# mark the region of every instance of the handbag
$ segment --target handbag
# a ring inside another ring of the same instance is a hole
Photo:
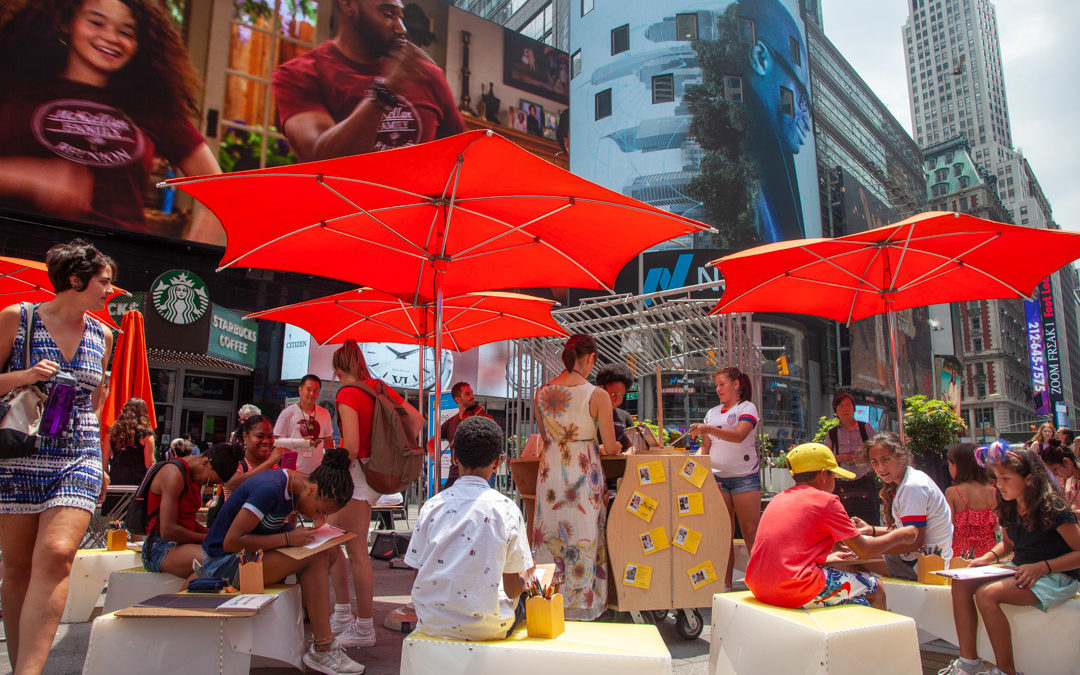
[[[39,440],[38,432],[47,396],[37,382],[15,388],[0,399],[0,458],[5,459],[30,456],[37,451]],[[30,367],[33,327],[36,307],[31,303],[22,303],[26,311],[28,319],[26,332],[23,364],[26,369]]]

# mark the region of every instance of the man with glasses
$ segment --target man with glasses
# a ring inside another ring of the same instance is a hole
[[[741,0],[738,4],[739,35],[746,52],[742,76],[746,86],[745,109],[749,125],[744,148],[755,160],[758,170],[758,185],[756,207],[758,229],[765,243],[806,237],[802,206],[794,158],[801,150],[811,132],[808,60],[803,37],[795,20],[779,0]]]
[[[274,436],[280,438],[306,439],[309,443],[299,449],[296,468],[301,472],[309,474],[321,464],[325,446],[333,446],[333,434],[330,413],[317,403],[321,388],[321,379],[313,374],[307,374],[301,379],[299,387],[299,401],[294,405],[289,406],[279,414],[274,427]]]
[[[634,380],[633,374],[628,367],[622,364],[611,364],[601,368],[596,376],[596,383],[608,393],[611,399],[616,437],[624,450],[630,446],[630,442],[624,432],[633,425],[632,417],[629,412],[620,407],[624,400],[627,390],[633,386]]]

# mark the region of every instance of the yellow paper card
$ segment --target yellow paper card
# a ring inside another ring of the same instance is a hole
[[[700,488],[704,482],[710,471],[708,467],[692,459],[687,459],[680,472],[680,475],[696,487]]]
[[[647,462],[638,465],[639,484],[643,486],[648,485],[662,483],[666,481],[666,477],[664,469],[663,462],[659,460]]]
[[[672,541],[673,545],[686,551],[693,555],[695,554],[699,546],[702,537],[701,533],[681,525],[676,531]]]
[[[707,560],[701,564],[687,570],[692,586],[695,590],[717,580],[717,576],[711,560]]]
[[[625,568],[622,583],[625,585],[632,586],[637,588],[646,589],[650,588],[652,567],[647,565],[641,564],[628,563]]]
[[[630,512],[646,522],[650,522],[655,512],[658,505],[657,500],[651,498],[637,491],[635,491],[632,495],[626,508]]]
[[[661,551],[669,547],[670,543],[665,528],[662,526],[640,534],[639,538],[646,556],[656,552]]]
[[[697,492],[695,493],[683,494],[677,495],[677,511],[680,516],[698,515],[704,513],[703,498],[702,493]]]

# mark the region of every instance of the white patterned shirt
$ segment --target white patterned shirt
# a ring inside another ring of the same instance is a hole
[[[476,476],[462,476],[453,486],[429,499],[422,507],[404,561],[418,571],[411,594],[419,621],[418,630],[427,635],[454,639],[477,640],[501,639],[514,621],[514,602],[507,597],[502,582],[503,573],[521,573],[533,567],[525,523],[518,506]]]

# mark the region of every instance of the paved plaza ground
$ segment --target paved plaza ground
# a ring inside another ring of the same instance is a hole
[[[350,650],[349,655],[367,666],[367,675],[398,675],[401,649],[404,634],[383,628],[382,621],[388,613],[407,602],[412,574],[410,570],[390,569],[385,562],[374,561],[376,595],[375,602],[375,623],[377,627],[377,645],[372,648]],[[711,628],[710,611],[704,610],[705,627],[700,638],[688,641],[678,637],[671,619],[660,625],[659,630],[672,655],[675,675],[702,675],[708,672],[709,641]],[[76,675],[81,673],[83,662],[89,643],[90,623],[60,625],[45,675]],[[945,643],[936,642],[922,652],[923,673],[933,675],[952,658],[956,651]],[[281,675],[299,672],[290,668],[254,668],[251,673],[261,675]],[[0,641],[0,673],[9,673],[6,641]],[[185,673],[182,664],[177,664],[176,673]],[[410,522],[415,522],[415,505],[412,510]]]

